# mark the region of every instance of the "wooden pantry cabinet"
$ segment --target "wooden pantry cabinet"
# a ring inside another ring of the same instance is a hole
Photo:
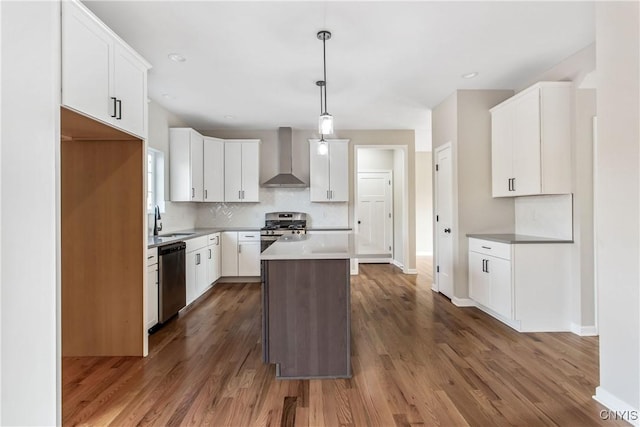
[[[506,197],[547,194],[566,194],[571,192],[571,82],[540,82],[504,101],[491,109],[492,147],[492,197]]]

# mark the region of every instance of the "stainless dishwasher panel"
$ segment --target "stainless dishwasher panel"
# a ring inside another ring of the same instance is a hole
[[[185,272],[186,268],[185,257],[185,250],[186,246],[185,242],[179,242],[163,246],[158,248],[159,264],[159,294],[158,299],[159,305],[158,309],[159,323],[164,323],[177,314],[186,304],[186,285]]]

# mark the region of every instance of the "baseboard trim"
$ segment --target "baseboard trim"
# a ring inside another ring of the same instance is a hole
[[[456,306],[459,307],[475,307],[477,303],[473,300],[469,298],[459,298],[455,296],[451,298],[451,302]]]
[[[413,269],[407,268],[402,270],[404,274],[412,275],[416,275],[418,274],[417,269]]]
[[[640,426],[640,408],[634,408],[600,386],[596,387],[596,393],[592,398],[607,408],[608,410],[604,411],[600,411],[599,415],[602,420],[624,420],[635,426]]]
[[[575,334],[579,336],[598,336],[598,331],[596,326],[585,326],[574,323],[571,323],[570,327],[570,331]]]
[[[404,272],[404,265],[398,261],[392,258],[391,263],[392,264],[397,267],[403,270]]]
[[[437,283],[433,282],[431,288],[431,290],[435,292],[439,292],[439,289]]]
[[[240,277],[236,277],[224,276],[226,277],[222,277],[215,283],[260,283],[261,281],[261,277],[259,276],[252,276],[246,277],[244,276]]]

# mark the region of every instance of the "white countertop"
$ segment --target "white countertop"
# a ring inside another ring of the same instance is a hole
[[[261,260],[290,260],[313,259],[348,259],[356,257],[355,250],[354,238],[352,233],[328,233],[324,234],[286,235],[280,238],[261,254]]]

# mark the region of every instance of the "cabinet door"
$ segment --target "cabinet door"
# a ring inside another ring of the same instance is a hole
[[[242,143],[225,142],[224,151],[224,200],[228,202],[237,202],[241,201],[242,180]]]
[[[134,55],[122,46],[115,44],[114,53],[114,75],[113,80],[114,88],[113,93],[117,100],[115,117],[113,123],[117,126],[127,131],[139,136],[146,137],[146,105],[147,101],[146,88],[146,80],[147,71],[146,66],[139,61]]]
[[[541,194],[541,152],[540,129],[540,90],[536,89],[522,96],[515,104],[515,117],[513,123],[513,174],[514,178],[512,196]]]
[[[513,196],[510,179],[513,178],[513,147],[512,143],[514,110],[509,104],[497,110],[491,111],[492,149],[492,193],[493,197],[506,197]]]
[[[158,264],[153,264],[148,266],[147,277],[147,313],[146,324],[147,330],[158,323]]]
[[[242,163],[241,167],[242,171],[242,176],[241,180],[242,184],[242,202],[259,202],[259,142],[245,142],[240,145],[242,145]]]
[[[207,247],[206,247],[199,250],[196,255],[196,298],[203,294],[208,288],[210,284],[209,279],[208,254],[209,252]]]
[[[329,146],[329,191],[330,201],[335,202],[345,202],[349,200],[348,175],[348,144],[341,142],[331,142]]]
[[[113,40],[109,33],[72,2],[62,2],[63,11],[62,18],[62,103],[67,106],[100,120],[110,123],[112,118],[114,103],[111,99],[111,91],[110,72],[113,44]]]
[[[221,277],[220,272],[220,267],[221,261],[220,257],[221,253],[220,248],[220,232],[210,236],[209,245],[207,248],[207,253],[208,277],[209,283],[213,283]]]
[[[238,242],[238,276],[260,276],[260,241],[256,242]]]
[[[191,186],[191,201],[203,201],[203,196],[204,192],[203,185],[204,176],[203,174],[204,162],[203,158],[204,140],[202,136],[193,130],[190,133],[190,164]]]
[[[484,271],[487,256],[476,252],[470,251],[469,254],[469,295],[471,299],[487,307],[490,307],[490,279],[489,274]]]
[[[188,305],[194,301],[197,297],[197,277],[198,251],[193,251],[186,254],[186,270],[185,274],[186,284],[186,304]]]
[[[238,276],[238,232],[223,232],[221,235],[221,276],[230,277]]]
[[[512,289],[511,266],[511,261],[493,257],[486,257],[488,263],[487,268],[491,279],[490,290],[491,294],[489,307],[501,315],[510,319],[513,319],[512,306]]]
[[[203,142],[204,146],[203,151],[203,173],[204,191],[203,200],[206,202],[220,202],[224,201],[224,141],[220,139],[208,137],[204,137]]]
[[[320,202],[329,201],[330,182],[329,181],[329,155],[327,154],[322,155],[318,153],[319,142],[315,141],[310,141],[310,200],[313,202]]]

